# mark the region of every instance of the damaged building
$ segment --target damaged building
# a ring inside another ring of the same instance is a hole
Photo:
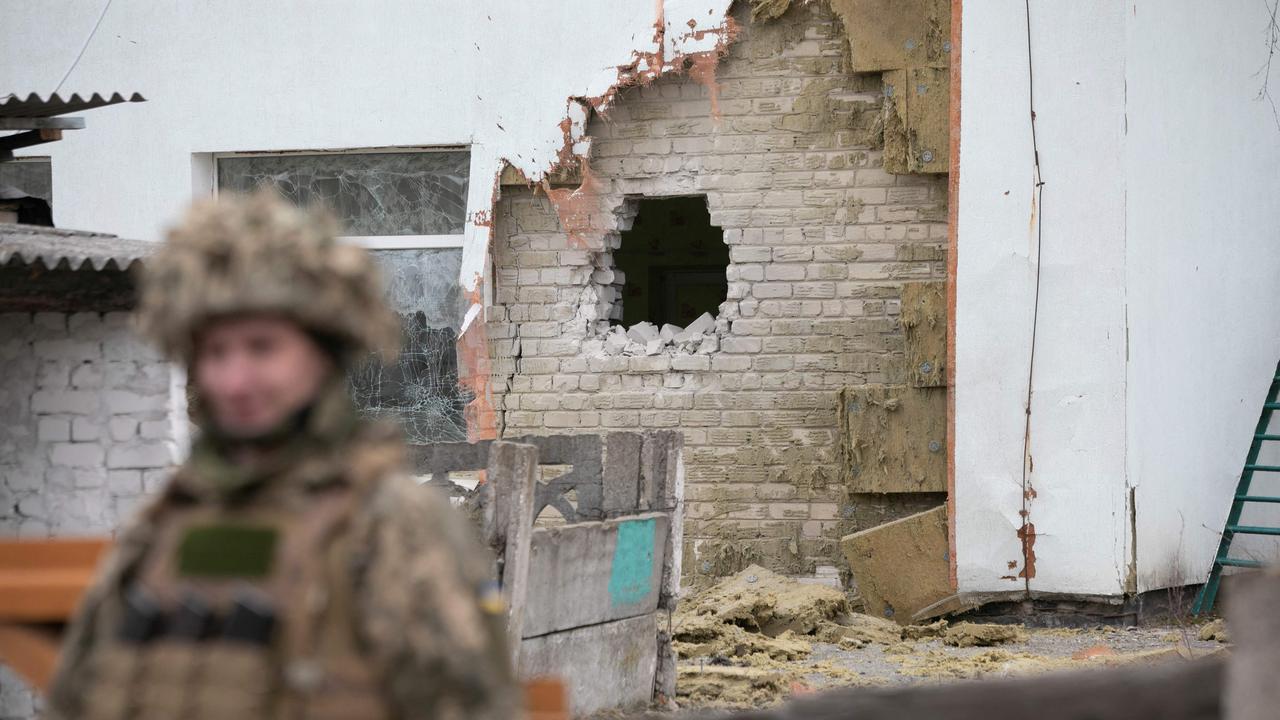
[[[1142,593],[1205,581],[1280,353],[1280,262],[1272,232],[1280,222],[1280,137],[1265,64],[1268,15],[1244,3],[1025,3],[930,0],[666,0],[657,2],[575,2],[394,5],[380,10],[330,6],[300,28],[290,9],[229,1],[182,8],[116,1],[67,78],[68,86],[134,86],[151,100],[102,113],[93,132],[44,148],[57,222],[152,241],[192,198],[270,185],[298,203],[325,202],[382,262],[408,344],[400,363],[352,378],[365,411],[399,420],[413,443],[675,429],[683,436],[683,491],[675,513],[684,585],[698,587],[752,565],[856,589],[872,612],[900,619],[986,602],[1040,600],[1099,603],[1128,618]],[[95,20],[76,2],[6,9],[0,28],[0,87],[44,93],[56,85]],[[178,378],[148,428],[180,447],[186,401]],[[48,425],[47,453],[77,426]],[[1277,547],[1258,541],[1248,556],[1269,561]]]

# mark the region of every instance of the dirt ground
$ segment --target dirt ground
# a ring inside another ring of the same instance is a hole
[[[885,686],[946,682],[982,677],[1000,677],[1133,663],[1177,662],[1226,650],[1225,635],[1216,624],[1132,628],[1046,629],[940,621],[928,625],[903,627],[889,621],[852,612],[842,591],[827,586],[799,583],[754,566],[682,602],[674,620],[675,647],[680,658],[676,700],[682,708],[719,707],[764,707],[796,694],[846,686]]]

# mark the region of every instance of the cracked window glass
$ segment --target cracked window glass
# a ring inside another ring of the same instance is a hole
[[[316,154],[218,158],[217,177],[219,190],[250,192],[263,185],[275,187],[286,199],[303,206],[319,202],[335,212],[351,236],[462,235],[464,225],[470,153],[456,152]],[[364,416],[396,421],[411,444],[463,440],[467,437],[463,410],[470,397],[458,384],[456,341],[464,310],[460,285],[461,247],[370,250],[383,272],[388,302],[402,322],[402,348],[396,362],[382,363],[374,357],[348,374],[354,399]]]
[[[445,151],[441,152],[404,152],[311,154],[218,158],[217,181],[219,189],[248,193],[262,186],[273,187],[286,198],[302,206],[319,203],[331,209],[343,225],[345,234],[354,236],[450,235],[463,233],[469,172],[469,151]]]
[[[371,252],[383,270],[390,305],[402,320],[402,349],[398,362],[390,365],[373,360],[352,372],[350,378],[355,400],[368,416],[393,420],[400,424],[409,442],[420,443],[466,440],[466,430],[463,409],[469,399],[458,384],[456,342],[463,311],[462,295],[458,280],[461,262],[461,249],[388,250]]]

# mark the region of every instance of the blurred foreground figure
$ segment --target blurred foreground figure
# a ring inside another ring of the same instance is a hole
[[[72,719],[175,718],[233,720],[268,718],[510,718],[515,697],[503,637],[505,617],[493,587],[486,554],[444,498],[416,485],[402,470],[402,445],[394,429],[359,419],[347,393],[344,370],[378,350],[388,352],[397,345],[399,323],[383,302],[377,270],[365,251],[335,242],[335,229],[325,215],[296,209],[270,194],[198,204],[170,234],[167,245],[147,262],[139,308],[139,325],[173,360],[187,364],[196,392],[194,415],[201,430],[189,457],[154,501],[123,531],[69,631],[49,700],[50,717]]]

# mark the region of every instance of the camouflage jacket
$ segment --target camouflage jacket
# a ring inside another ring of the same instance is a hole
[[[388,715],[396,718],[493,719],[514,717],[517,703],[505,638],[505,613],[493,602],[493,564],[465,520],[450,507],[446,498],[416,484],[401,468],[403,447],[395,433],[374,424],[352,421],[341,433],[319,433],[296,444],[275,463],[262,463],[259,472],[241,475],[206,443],[197,443],[191,459],[177,471],[166,488],[122,531],[69,629],[48,701],[49,716],[68,720],[102,716],[89,710],[93,699],[92,659],[100,646],[112,644],[123,620],[125,591],[156,547],[167,520],[181,508],[226,502],[230,492],[248,504],[284,501],[283,507],[299,507],[290,500],[338,483],[356,486],[348,524],[350,560],[342,574],[349,583],[351,631],[357,640],[359,663],[369,667]]]

